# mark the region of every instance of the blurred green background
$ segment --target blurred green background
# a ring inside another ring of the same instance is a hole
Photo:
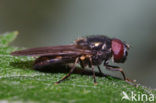
[[[96,34],[102,34],[106,35],[110,37],[116,37],[128,43],[132,46],[129,52],[128,60],[123,64],[114,64],[119,65],[124,68],[127,76],[132,79],[136,79],[140,83],[149,87],[155,88],[156,84],[155,80],[156,76],[156,40],[156,1],[154,0],[117,0],[45,0],[47,1],[39,0],[0,0],[0,34],[9,31],[19,30],[20,34],[16,40],[12,45],[21,47],[25,47],[29,48],[32,47],[49,46],[67,44],[71,43],[78,37]],[[121,77],[121,74],[117,72],[109,72],[104,69],[103,68],[103,72],[111,74],[116,76]]]

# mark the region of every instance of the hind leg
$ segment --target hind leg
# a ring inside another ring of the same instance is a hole
[[[68,78],[74,70],[75,68],[76,63],[77,65],[78,59],[79,58],[76,58],[75,63],[74,63],[72,68],[71,69],[69,73],[60,80],[57,82],[55,83],[58,84]]]

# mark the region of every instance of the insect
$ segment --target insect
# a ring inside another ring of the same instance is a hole
[[[125,81],[130,81],[130,80],[126,78],[125,74],[123,71],[123,69],[117,66],[115,66],[109,65],[110,60],[112,57],[112,61],[116,63],[124,63],[128,54],[129,45],[116,38],[110,38],[106,36],[102,35],[93,35],[84,38],[77,39],[74,43],[70,45],[54,46],[48,47],[44,47],[28,49],[12,52],[11,55],[18,56],[35,56],[39,57],[35,60],[33,67],[34,65],[34,68],[38,68],[50,65],[62,63],[73,63],[73,67],[71,69],[69,73],[60,80],[55,83],[57,84],[63,81],[69,77],[74,70],[77,63],[79,63],[82,68],[84,68],[87,66],[92,69],[94,84],[98,83],[96,81],[94,67],[96,66],[101,74],[102,72],[99,66],[101,64],[102,64],[106,67],[104,68],[114,71],[120,71]]]

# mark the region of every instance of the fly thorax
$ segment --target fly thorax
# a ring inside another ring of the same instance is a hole
[[[100,65],[103,61],[105,57],[104,53],[101,51],[99,51],[95,53],[96,54],[92,56],[92,60],[94,65]]]

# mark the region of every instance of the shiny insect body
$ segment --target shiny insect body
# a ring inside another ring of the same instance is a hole
[[[75,65],[78,63],[80,64],[82,68],[85,68],[87,66],[91,68],[92,69],[94,82],[96,85],[96,80],[95,75],[94,68],[96,65],[100,73],[102,73],[100,68],[99,65],[103,63],[103,64],[106,68],[107,69],[114,71],[120,71],[122,74],[125,81],[129,81],[126,77],[124,72],[123,71],[120,67],[116,66],[109,65],[109,62],[112,57],[112,60],[117,63],[124,63],[128,54],[128,52],[127,52],[129,48],[128,44],[125,43],[118,39],[114,38],[110,38],[106,36],[100,35],[96,35],[94,36],[90,36],[83,38],[77,39],[73,44],[69,45],[55,46],[49,47],[45,47],[35,48],[17,51],[11,53],[11,55],[18,56],[35,56],[39,57],[35,60],[34,64],[34,68],[39,68],[50,65],[62,63],[68,64],[66,63],[73,63],[73,66],[70,71],[67,75],[57,82],[56,81],[57,84],[69,77],[74,70],[75,69]]]

